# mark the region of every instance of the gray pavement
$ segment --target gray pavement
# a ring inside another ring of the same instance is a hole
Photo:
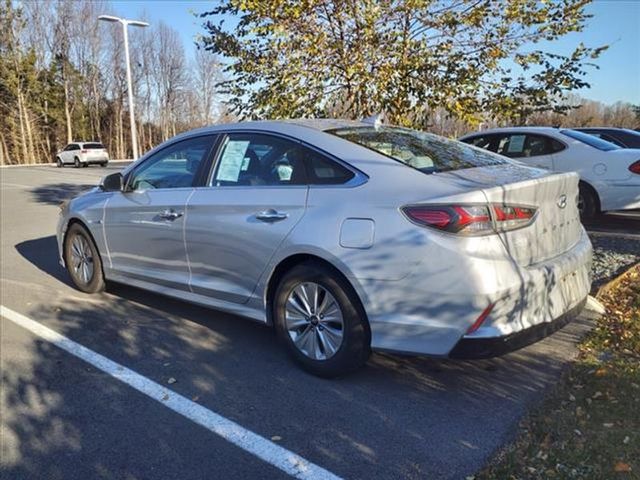
[[[58,266],[54,233],[60,201],[89,187],[118,167],[77,169],[33,168],[0,169],[1,304],[24,315],[232,420],[343,478],[402,478],[461,479],[476,472],[496,450],[513,436],[519,418],[557,381],[568,361],[576,355],[575,343],[592,323],[584,316],[542,342],[499,359],[465,362],[375,354],[363,370],[339,380],[322,380],[306,374],[291,363],[268,328],[239,317],[194,306],[130,287],[115,285],[100,295],[86,295],[73,288],[65,272]],[[3,479],[52,478],[64,479],[280,478],[286,475],[273,467],[18,326],[3,318],[0,322],[0,352],[2,388],[0,395],[0,475]],[[170,377],[178,381],[168,386]]]

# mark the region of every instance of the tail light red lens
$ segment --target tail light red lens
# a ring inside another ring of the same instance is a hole
[[[82,151],[81,149],[81,153],[85,154],[89,151],[83,149]]]
[[[640,174],[640,159],[629,166],[629,171],[636,174]]]
[[[481,235],[512,230],[526,226],[532,222],[537,209],[529,207],[495,204],[486,206],[466,205],[416,205],[406,206],[401,209],[408,219],[419,225],[433,228],[443,231],[464,235]]]

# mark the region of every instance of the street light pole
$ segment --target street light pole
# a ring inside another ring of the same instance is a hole
[[[137,135],[134,110],[134,106],[132,82],[128,37],[128,25],[131,25],[141,27],[145,27],[149,25],[148,23],[134,20],[130,20],[113,16],[105,15],[100,15],[97,19],[104,21],[121,23],[123,28],[123,33],[125,53],[125,58],[127,79],[128,91],[129,108],[133,158],[135,161],[138,157],[138,152]]]

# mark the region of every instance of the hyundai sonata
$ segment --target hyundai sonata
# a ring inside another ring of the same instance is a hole
[[[63,205],[57,235],[61,262],[80,291],[92,293],[104,290],[106,280],[123,283],[248,317],[274,326],[280,340],[298,364],[317,375],[334,376],[356,369],[366,361],[371,349],[454,358],[482,358],[503,354],[545,337],[571,320],[583,308],[590,286],[591,245],[580,222],[577,209],[578,175],[530,168],[509,159],[463,143],[404,128],[340,120],[301,120],[240,123],[210,127],[185,133],[157,147],[122,172],[106,176],[99,187]]]

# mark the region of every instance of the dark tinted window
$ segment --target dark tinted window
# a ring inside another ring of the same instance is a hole
[[[491,135],[482,136],[474,137],[468,139],[462,140],[466,143],[470,144],[474,146],[488,150],[495,151],[492,147],[495,136]]]
[[[305,162],[306,149],[297,143],[277,137],[261,134],[231,134],[226,137],[217,161],[215,174],[212,180],[212,186],[265,186],[288,185],[307,185]]]
[[[513,158],[533,157],[552,154],[565,148],[562,143],[544,135],[524,133],[513,133],[496,134],[495,152]]]
[[[501,164],[505,161],[496,156],[468,146],[461,142],[449,140],[435,135],[408,129],[396,127],[357,127],[336,129],[328,131],[342,138],[364,146],[402,163],[426,173],[441,172],[483,166]]]
[[[615,150],[621,148],[616,145],[601,139],[589,134],[574,130],[566,129],[568,130],[560,130],[560,133],[566,136],[579,141],[592,147],[602,151],[606,151]]]
[[[84,149],[104,149],[105,147],[100,143],[85,143],[83,146]]]
[[[139,190],[177,188],[181,188],[193,186],[200,166],[206,159],[213,142],[213,137],[206,136],[184,140],[167,147],[152,155],[134,171],[128,182],[129,188],[133,190]]]

